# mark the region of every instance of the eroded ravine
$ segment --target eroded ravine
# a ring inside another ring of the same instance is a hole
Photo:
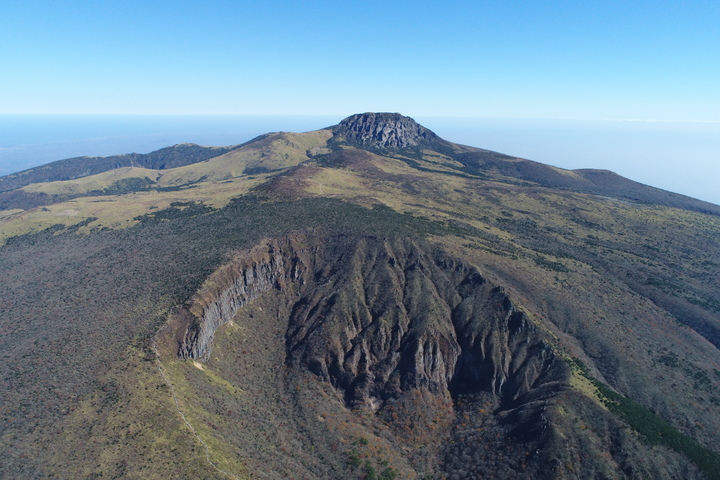
[[[175,311],[163,340],[174,345],[178,358],[211,361],[213,340],[219,329],[233,320],[242,307],[269,293],[286,305],[277,311],[285,311],[284,364],[287,372],[300,372],[332,387],[342,408],[350,411],[365,410],[381,423],[392,424],[394,408],[412,398],[430,395],[438,405],[453,404],[453,398],[488,395],[494,399],[494,409],[528,408],[522,398],[550,397],[565,373],[564,364],[556,358],[540,332],[512,302],[502,288],[486,280],[478,269],[462,262],[433,247],[423,246],[412,240],[341,236],[330,238],[299,236],[267,241],[243,253],[211,275],[189,305]],[[294,380],[286,377],[284,387],[274,387],[281,395],[295,396],[288,388]],[[447,412],[441,437],[449,435]],[[425,468],[440,468],[440,457]],[[402,437],[399,430],[390,425],[390,430]]]
[[[175,311],[163,336],[164,350],[179,360],[203,361],[205,376],[192,367],[185,373],[196,390],[196,412],[206,412],[211,434],[261,478],[282,478],[297,475],[313,478],[346,478],[357,466],[351,459],[363,454],[371,467],[408,476],[457,475],[477,478],[502,469],[508,478],[523,478],[527,475],[566,478],[547,468],[561,460],[569,465],[583,460],[562,452],[562,426],[576,398],[569,385],[569,368],[545,339],[545,334],[500,286],[486,279],[478,268],[450,255],[440,248],[414,240],[345,235],[326,237],[317,234],[272,239],[238,255],[211,276],[188,305]],[[589,400],[585,408],[611,428],[621,428]],[[594,447],[598,455],[610,447],[601,443]]]
[[[344,391],[350,403],[365,403],[369,397],[383,400],[420,386],[434,392],[464,393],[487,390],[509,401],[515,400],[528,392],[540,377],[547,374],[554,362],[552,350],[544,343],[541,333],[513,304],[502,287],[489,283],[476,268],[451,258],[438,250],[427,252],[410,240],[389,241],[385,239],[337,237],[322,248],[306,238],[270,241],[238,257],[211,276],[189,306],[176,312],[180,357],[208,360],[212,349],[212,340],[218,327],[232,320],[239,308],[271,289],[284,292],[291,310],[286,337],[287,364],[305,368]]]

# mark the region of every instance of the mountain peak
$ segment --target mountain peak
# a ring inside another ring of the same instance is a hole
[[[375,113],[369,112],[350,116],[344,119],[333,129],[333,133],[337,136],[343,137],[349,143],[367,148],[384,149],[399,149],[431,144],[441,139],[435,133],[420,125],[413,119],[397,113]]]

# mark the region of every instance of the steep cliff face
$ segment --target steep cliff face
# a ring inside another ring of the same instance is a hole
[[[341,137],[347,142],[353,145],[374,149],[387,149],[394,150],[431,144],[442,141],[436,134],[415,122],[412,118],[395,113],[365,113],[349,116],[333,129],[334,135]]]
[[[219,440],[259,470],[274,465],[261,478],[284,478],[295,475],[322,478],[344,478],[357,474],[347,463],[364,448],[370,465],[408,477],[489,478],[625,478],[623,471],[638,471],[637,477],[674,478],[677,471],[687,471],[687,478],[698,477],[682,458],[664,453],[670,463],[659,471],[655,466],[661,457],[628,436],[625,427],[586,395],[570,387],[570,366],[555,353],[545,334],[500,286],[488,280],[479,269],[432,246],[410,239],[344,235],[328,237],[319,234],[268,241],[237,256],[210,277],[188,307],[178,310],[163,337],[174,341],[176,356],[206,361],[205,369],[223,373],[223,383],[199,378],[194,401],[202,404]],[[217,335],[218,355],[212,355],[212,342]],[[234,319],[238,328],[221,329]],[[229,394],[228,385],[244,394]],[[577,430],[578,421],[589,427]]]
[[[204,284],[201,290],[197,293],[188,307],[182,309],[175,314],[185,329],[181,337],[178,354],[183,359],[191,358],[207,360],[211,354],[213,337],[220,326],[231,321],[239,309],[263,293],[271,289],[285,289],[290,281],[303,284],[308,267],[302,257],[289,241],[274,241],[258,246],[250,252],[238,257],[213,274]]]
[[[330,267],[316,272],[314,286],[294,304],[287,335],[288,362],[295,366],[303,365],[344,392],[346,401],[351,406],[367,404],[379,407],[386,400],[413,389],[423,388],[439,395],[488,391],[508,402],[526,394],[536,382],[554,368],[555,359],[540,333],[514,305],[501,288],[488,282],[477,269],[437,251],[426,251],[410,240],[393,242],[363,237],[348,249],[326,250]]]
[[[287,365],[309,370],[341,391],[349,406],[373,405],[375,410],[386,400],[420,387],[438,395],[488,391],[509,403],[528,393],[542,377],[555,375],[557,361],[540,333],[514,305],[502,288],[487,281],[478,270],[439,251],[426,251],[411,240],[336,237],[321,247],[315,240],[297,239],[268,242],[235,259],[210,277],[189,307],[178,313],[185,328],[178,350],[179,357],[207,360],[211,354],[213,337],[218,327],[232,320],[239,308],[270,289],[283,291],[291,307],[286,336]]]

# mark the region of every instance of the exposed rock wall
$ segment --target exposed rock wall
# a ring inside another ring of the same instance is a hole
[[[211,276],[183,314],[189,318],[179,348],[180,357],[208,360],[211,351],[213,336],[219,326],[232,320],[238,309],[271,288],[283,290],[291,310],[286,337],[286,362],[290,365],[309,370],[342,391],[348,405],[370,404],[380,407],[386,400],[420,387],[438,395],[487,392],[511,403],[547,381],[538,379],[553,377],[552,371],[557,362],[538,329],[513,304],[502,288],[487,281],[477,269],[439,251],[429,250],[410,240],[392,240],[363,237],[336,237],[326,241],[298,239],[268,242],[236,258]]]
[[[411,241],[390,242],[376,239],[363,239],[354,244],[352,252],[328,250],[334,273],[320,273],[318,284],[295,304],[287,335],[288,363],[298,366],[305,366],[343,391],[347,403],[381,405],[383,401],[415,388],[425,388],[437,394],[489,391],[509,403],[519,398],[551,378],[557,362],[552,351],[543,340],[541,332],[514,306],[502,288],[491,284],[474,268],[439,252],[427,252]]]
[[[344,138],[348,143],[374,149],[394,149],[394,150],[422,145],[427,145],[441,140],[436,134],[415,122],[412,118],[395,113],[365,113],[351,116],[345,119],[333,129],[333,133]]]
[[[218,327],[232,320],[238,309],[264,292],[274,288],[279,289],[285,288],[289,282],[303,283],[307,267],[290,243],[286,242],[269,242],[254,249],[250,252],[234,259],[211,276],[196,295],[188,309],[181,313],[190,317],[190,321],[183,322],[187,329],[183,335],[178,354],[182,358],[193,358],[207,360],[211,353],[213,337]]]
[[[315,236],[269,241],[233,259],[210,277],[189,307],[177,312],[172,337],[179,346],[178,354],[184,358],[209,359],[216,328],[232,319],[238,310],[272,288],[280,292],[271,296],[284,304],[243,316],[254,336],[250,341],[255,346],[264,325],[271,323],[274,334],[256,351],[242,349],[212,360],[229,373],[238,362],[242,367],[229,376],[263,392],[269,389],[280,406],[276,417],[264,412],[298,440],[283,445],[295,453],[280,455],[272,461],[286,461],[287,471],[315,471],[320,457],[328,469],[317,476],[324,478],[346,478],[347,452],[334,453],[350,434],[369,438],[375,432],[384,432],[371,440],[402,452],[405,471],[455,478],[620,478],[632,477],[677,478],[654,470],[660,456],[646,451],[635,439],[616,440],[627,428],[587,397],[569,387],[569,368],[545,341],[545,335],[512,300],[503,288],[486,279],[477,268],[440,250],[414,240],[350,236]],[[256,400],[226,398],[228,412],[248,408],[248,415],[257,416]],[[267,452],[267,446],[247,439],[249,452]],[[668,467],[671,472],[687,470],[684,460],[672,457],[677,464]],[[271,355],[274,368],[248,372],[266,360]],[[307,455],[314,468],[298,467],[297,459]],[[558,475],[557,464],[565,465],[565,472],[583,472],[579,475]],[[229,334],[226,347],[242,340]],[[631,466],[642,474],[625,476]],[[240,415],[242,429],[252,424]],[[579,420],[590,426],[578,430]]]

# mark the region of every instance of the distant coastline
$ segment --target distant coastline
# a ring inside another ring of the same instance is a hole
[[[415,116],[416,120],[447,140],[517,156],[564,168],[593,168],[608,169],[639,182],[719,204],[720,197],[715,180],[720,177],[720,124],[691,122],[644,122],[597,120],[455,118]],[[221,146],[243,143],[258,135],[272,131],[310,131],[338,123],[343,116],[279,116],[215,115],[211,116],[159,115],[0,115],[0,175],[5,175],[57,160],[79,156],[103,156],[135,152],[146,153],[179,143]]]

